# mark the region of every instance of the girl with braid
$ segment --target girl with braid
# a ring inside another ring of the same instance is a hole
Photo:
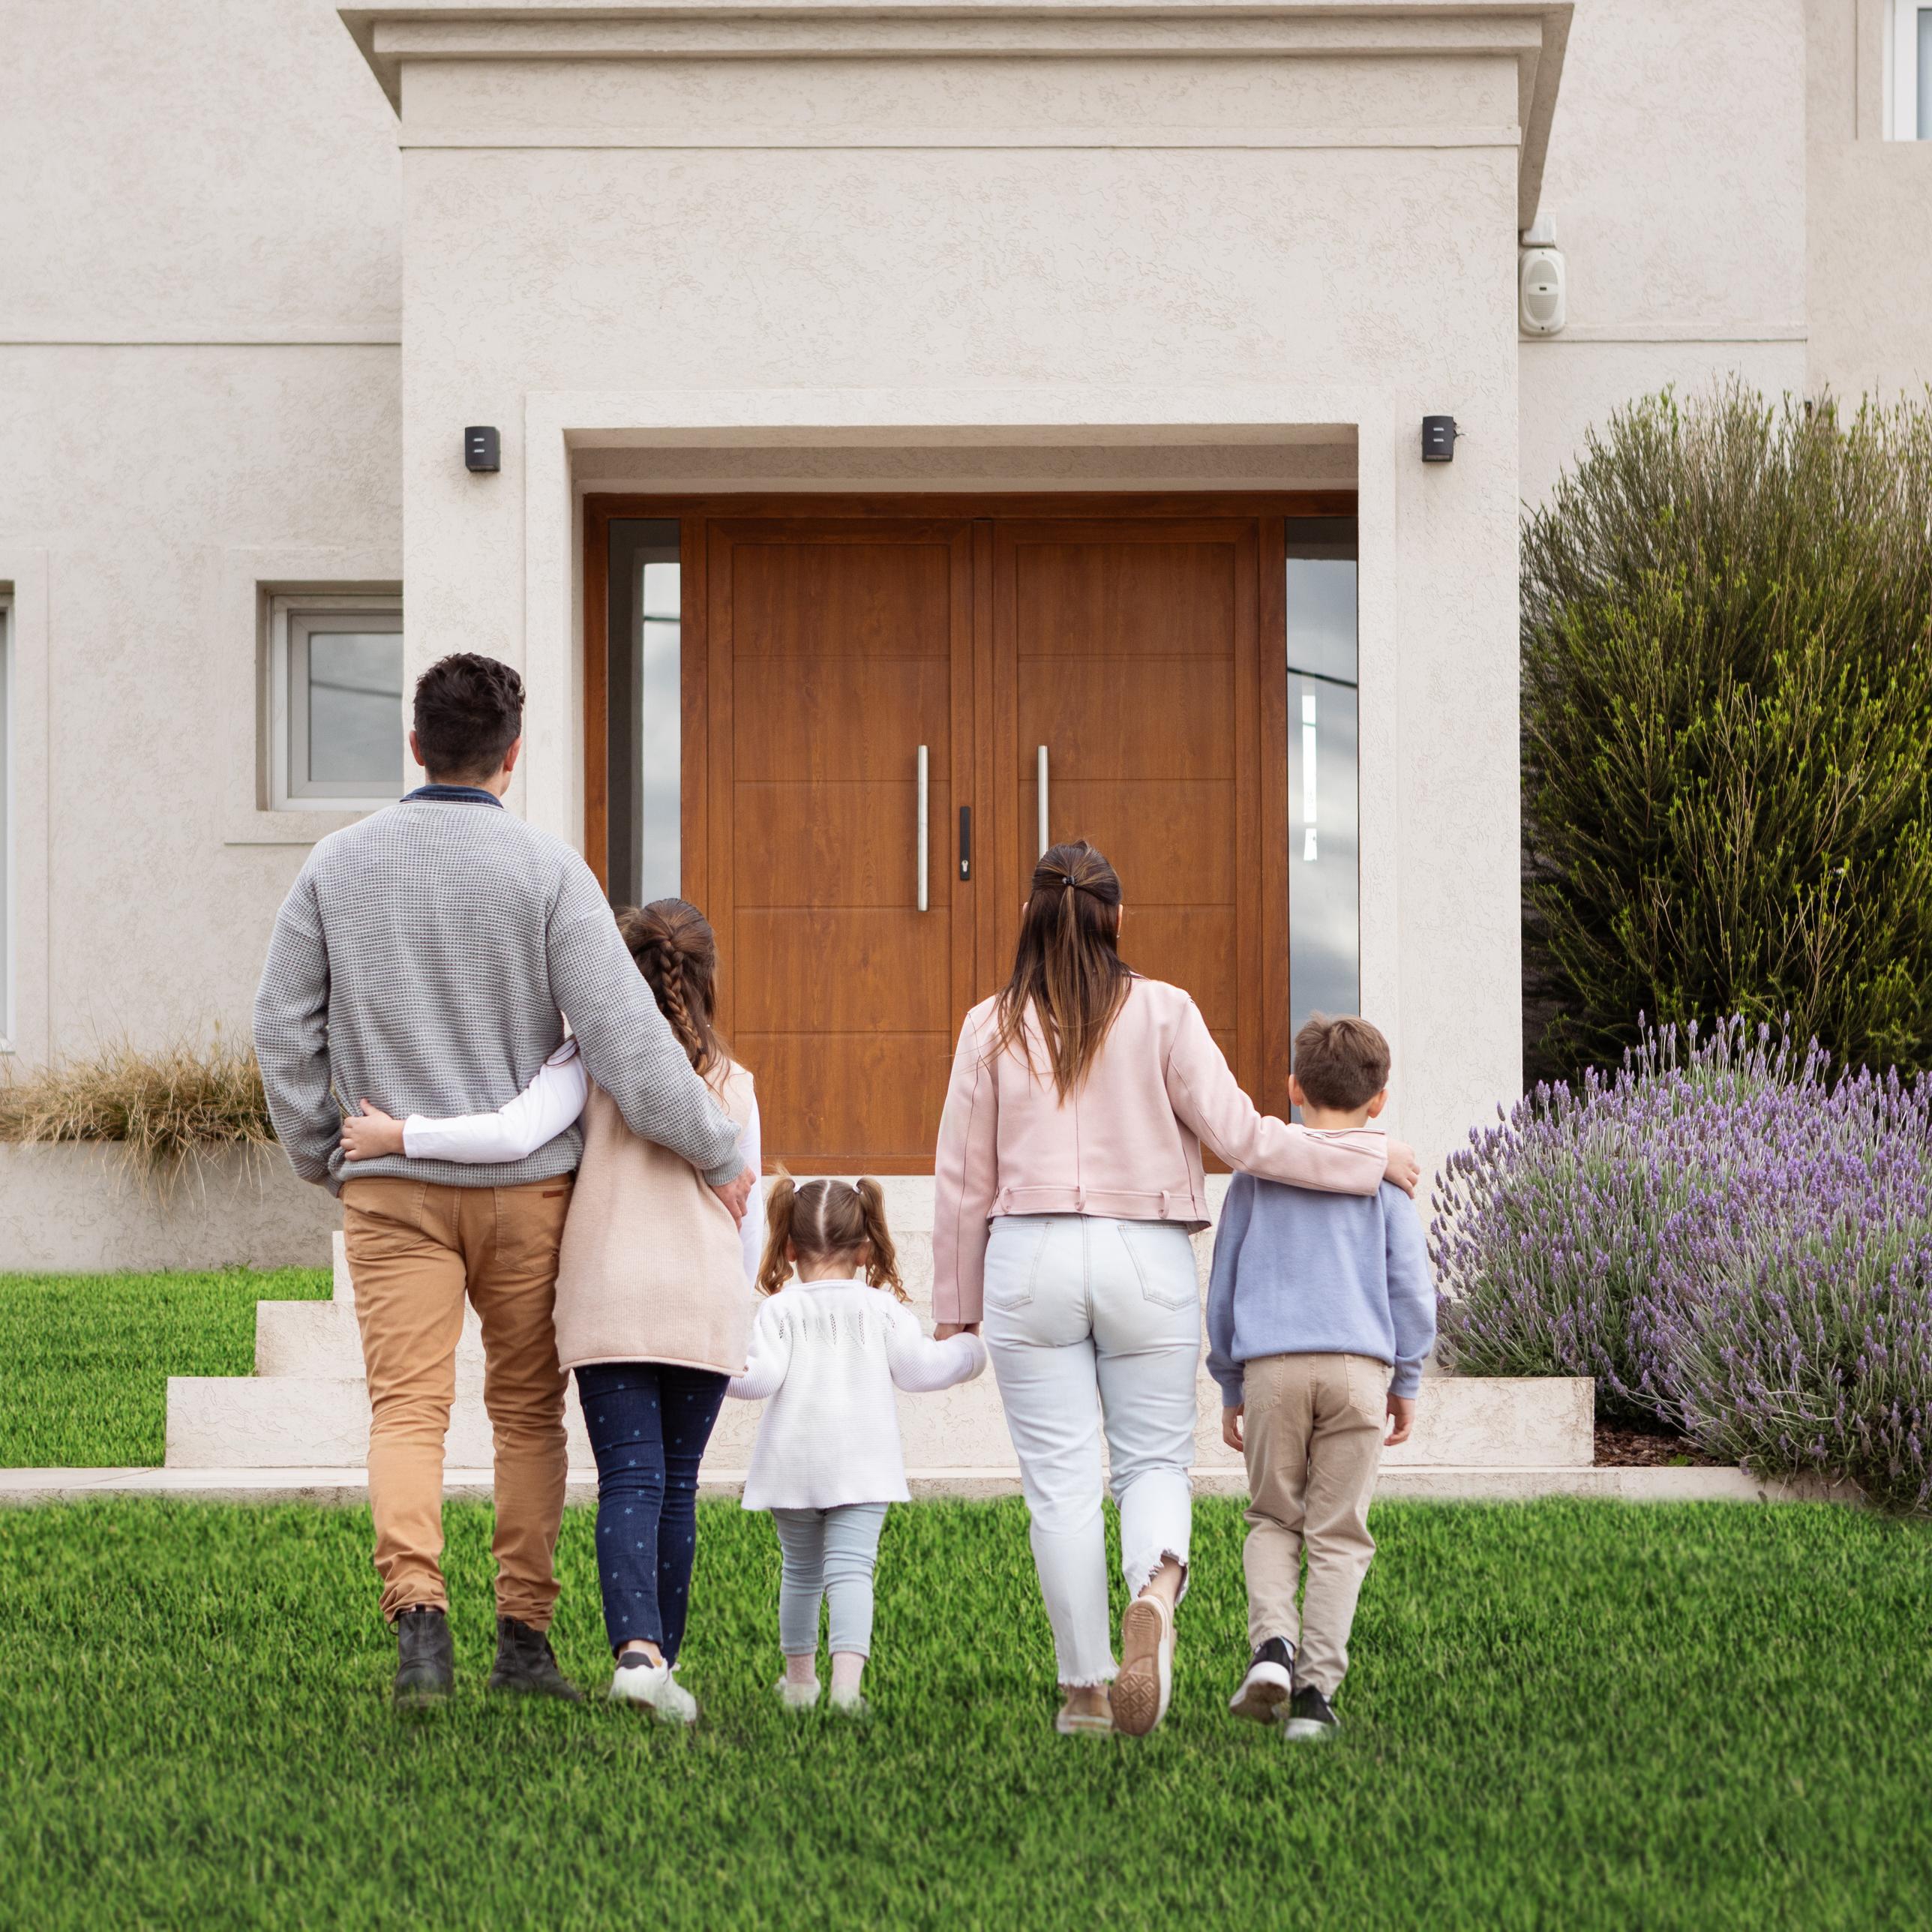
[[[389,1153],[465,1163],[519,1160],[582,1118],[584,1147],[558,1256],[554,1322],[560,1367],[574,1372],[598,1472],[598,1562],[607,1633],[616,1662],[610,1695],[674,1722],[694,1723],[698,1703],[673,1674],[686,1619],[693,1563],[698,1468],[731,1377],[746,1368],[763,1205],[755,1190],[741,1230],[718,1195],[677,1154],[630,1132],[614,1101],[587,1078],[573,1042],[567,1040],[523,1093],[496,1113],[397,1120],[370,1106],[344,1126],[344,1154],[351,1162]],[[718,952],[713,931],[698,909],[677,898],[616,913],[621,934],[692,1066],[740,1128],[746,1163],[760,1172],[759,1124],[752,1076],[734,1061],[712,1023]]]
[[[746,1509],[771,1512],[782,1556],[778,1626],[785,1668],[776,1692],[786,1706],[800,1710],[817,1704],[821,1604],[828,1610],[832,1711],[862,1715],[862,1676],[872,1648],[874,1568],[888,1504],[908,1498],[894,1391],[938,1391],[974,1378],[986,1366],[986,1351],[974,1334],[931,1340],[907,1306],[878,1181],[778,1178],[770,1189],[766,1238],[756,1285],[766,1298],[754,1320],[748,1370],[729,1384],[732,1396],[766,1401],[743,1496]]]

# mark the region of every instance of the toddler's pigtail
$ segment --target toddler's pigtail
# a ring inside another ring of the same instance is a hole
[[[766,1199],[766,1238],[758,1268],[756,1284],[759,1293],[768,1296],[776,1294],[783,1287],[792,1270],[786,1250],[794,1238],[794,1221],[797,1190],[790,1175],[781,1174],[768,1184]]]
[[[895,1246],[886,1221],[883,1190],[878,1180],[862,1177],[855,1186],[862,1212],[864,1238],[871,1246],[866,1270],[868,1284],[876,1288],[888,1288],[902,1304],[908,1300],[897,1268]]]

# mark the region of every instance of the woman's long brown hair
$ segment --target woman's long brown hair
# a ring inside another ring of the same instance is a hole
[[[1032,1064],[1025,1021],[1030,1007],[1043,1038],[1057,1094],[1062,1100],[1081,1083],[1101,1049],[1134,976],[1117,950],[1121,885],[1112,865],[1086,841],[1052,846],[1040,858],[1034,874],[1012,974],[996,1004],[998,1029],[992,1052],[994,1054],[1014,1046]]]
[[[716,1084],[730,1068],[729,1052],[713,1023],[718,955],[715,933],[700,910],[680,898],[663,898],[643,907],[620,908],[616,914],[619,931],[680,1043],[700,1076]]]

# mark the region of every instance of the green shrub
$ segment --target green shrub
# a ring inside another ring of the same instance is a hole
[[[1828,402],[1772,406],[1736,386],[1682,407],[1669,392],[1618,412],[1524,530],[1522,611],[1526,963],[1533,1066],[1552,1076],[1617,1059],[1640,1039],[1641,1015],[1661,1024],[1738,1014],[1817,1038],[1844,1064],[1932,1065],[1932,412],[1922,406],[1862,409],[1846,423]]]

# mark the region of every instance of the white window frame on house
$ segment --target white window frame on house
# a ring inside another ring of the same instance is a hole
[[[1932,140],[1932,0],[1892,0],[1892,16],[1886,44],[1886,93],[1889,138],[1900,140]]]
[[[313,779],[305,769],[308,690],[307,656],[310,634],[316,629],[340,629],[344,617],[353,617],[365,631],[394,632],[401,650],[402,601],[399,592],[343,594],[290,593],[274,595],[269,600],[268,634],[267,792],[272,810],[346,812],[376,809],[394,802],[397,790],[370,796],[352,782]],[[397,724],[399,752],[406,742],[399,707]]]

